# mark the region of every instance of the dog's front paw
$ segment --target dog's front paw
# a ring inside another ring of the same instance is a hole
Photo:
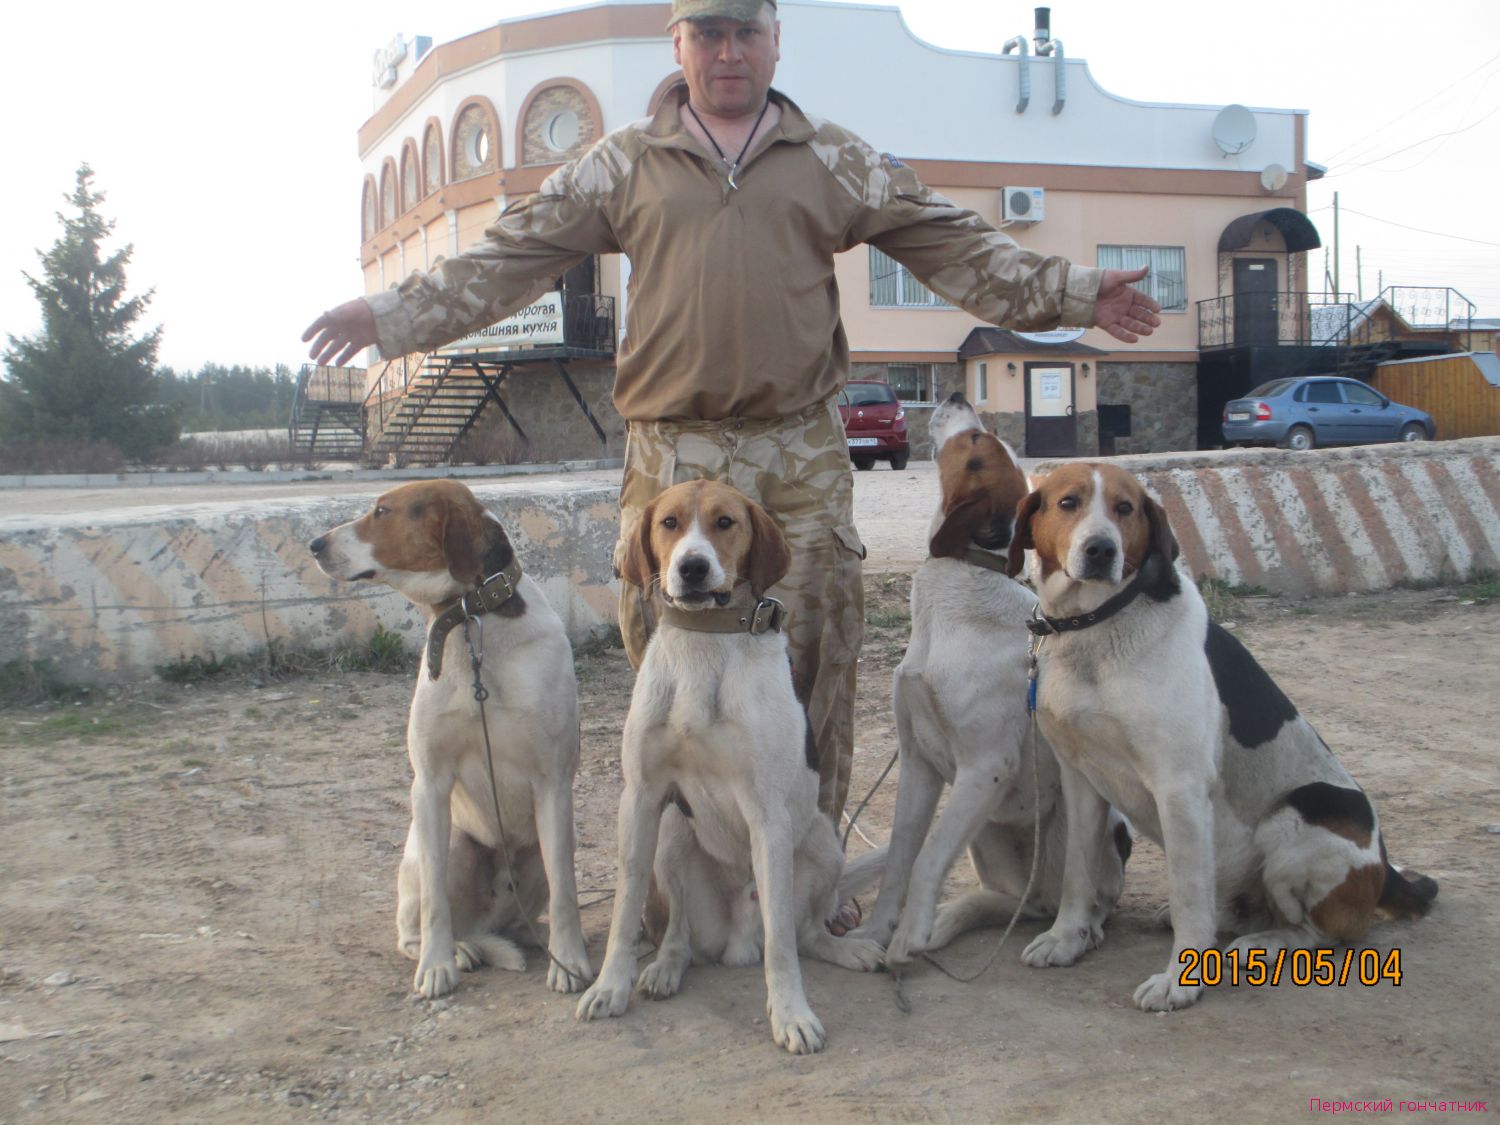
[[[787,1005],[784,1012],[781,1005],[769,1005],[769,1013],[774,1043],[793,1054],[810,1054],[820,1052],[826,1044],[826,1034],[821,1023],[806,1003],[802,1001],[796,1004]]]
[[[1195,1003],[1200,997],[1203,990],[1202,985],[1184,986],[1179,983],[1181,973],[1177,971],[1168,971],[1151,976],[1137,988],[1134,994],[1134,1001],[1143,1011],[1164,1012],[1185,1008]]]
[[[897,927],[886,948],[885,960],[888,965],[903,966],[909,963],[928,948],[931,935],[931,919],[909,925],[909,918],[904,916],[902,922]]]
[[[459,979],[459,973],[455,957],[450,955],[445,958],[425,957],[420,960],[413,981],[413,990],[429,1000],[451,993],[457,986]]]
[[[1072,965],[1086,952],[1103,943],[1103,928],[1095,926],[1059,928],[1055,926],[1033,940],[1022,953],[1023,964],[1037,968]]]
[[[631,991],[631,983],[628,978],[622,981],[600,977],[581,997],[574,1014],[578,1020],[591,1020],[619,1016],[627,1010]]]
[[[656,1000],[664,1000],[676,994],[680,987],[688,962],[685,958],[674,957],[659,953],[653,962],[644,968],[636,985],[637,991]]]
[[[841,967],[855,971],[870,972],[876,971],[885,960],[885,950],[877,941],[854,937],[852,935],[835,939],[832,948],[834,961]]]
[[[548,987],[554,991],[567,994],[580,991],[595,978],[586,954],[552,951],[548,964]]]

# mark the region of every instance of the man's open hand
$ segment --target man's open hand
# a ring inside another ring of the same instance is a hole
[[[1132,288],[1131,284],[1145,278],[1149,271],[1148,267],[1133,271],[1106,269],[1096,300],[1095,325],[1119,340],[1129,343],[1138,342],[1140,336],[1151,335],[1161,322],[1158,314],[1161,306],[1156,300]]]
[[[321,314],[302,334],[303,342],[314,341],[308,353],[316,363],[344,367],[350,359],[361,350],[376,343],[377,337],[373,312],[364,300],[356,298]]]

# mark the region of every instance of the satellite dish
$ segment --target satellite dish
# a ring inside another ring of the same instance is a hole
[[[1275,192],[1284,187],[1288,179],[1288,174],[1286,168],[1278,163],[1271,163],[1260,173],[1260,182],[1267,192]]]
[[[1212,129],[1214,142],[1226,156],[1236,155],[1246,150],[1255,140],[1257,131],[1254,117],[1245,106],[1231,103],[1217,114]]]

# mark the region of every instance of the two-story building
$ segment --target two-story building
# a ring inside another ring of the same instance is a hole
[[[897,263],[869,246],[841,255],[836,268],[855,376],[887,378],[909,406],[916,456],[924,455],[926,407],[962,387],[997,431],[1032,456],[1197,448],[1200,416],[1245,387],[1223,387],[1200,369],[1200,319],[1221,345],[1256,338],[1271,295],[1310,290],[1304,252],[1320,243],[1305,213],[1306,182],[1319,171],[1305,159],[1306,114],[1301,110],[1141,103],[1100,88],[1083,60],[1065,57],[1067,8],[1058,8],[1056,32],[1020,27],[1011,41],[952,51],[918,40],[895,8],[790,0],[780,5],[782,55],[775,84],[811,113],[838,122],[913,166],[928,185],[985,217],[1027,247],[1087,264],[1152,267],[1146,286],[1164,305],[1163,324],[1154,336],[1130,347],[1079,325],[1027,336],[992,327],[940,301]],[[613,129],[647,116],[676,78],[666,4],[597,3],[554,14],[507,20],[445,45],[399,38],[377,58],[378,107],[358,133],[366,173],[360,200],[361,256],[368,292],[388,288],[472,244],[506,203],[536,190],[547,174]],[[431,389],[437,374],[486,402],[535,459],[620,455],[623,428],[609,400],[613,353],[628,322],[629,260],[616,256],[588,262],[558,281],[558,301],[537,312],[559,330],[524,349],[482,339],[434,356],[371,364],[372,430],[409,428],[420,413],[462,419],[466,408]],[[458,436],[452,421],[431,440],[433,457]]]

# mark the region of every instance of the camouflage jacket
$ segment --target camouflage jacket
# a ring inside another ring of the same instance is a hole
[[[654,117],[618,130],[548,177],[537,194],[508,206],[480,241],[429,274],[415,273],[393,291],[370,295],[381,353],[389,357],[439,346],[523,308],[586,254],[624,253],[630,258],[626,341],[618,357],[614,395],[617,409],[626,420],[786,417],[832,395],[848,376],[850,351],[840,319],[833,255],[867,241],[900,262],[931,289],[987,322],[1023,330],[1090,324],[1102,272],[1024,250],[979,217],[926,188],[910,168],[838,126],[806,115],[781,93],[771,91],[783,114],[741,163],[731,189],[722,166],[681,124],[685,85],[666,93]]]

